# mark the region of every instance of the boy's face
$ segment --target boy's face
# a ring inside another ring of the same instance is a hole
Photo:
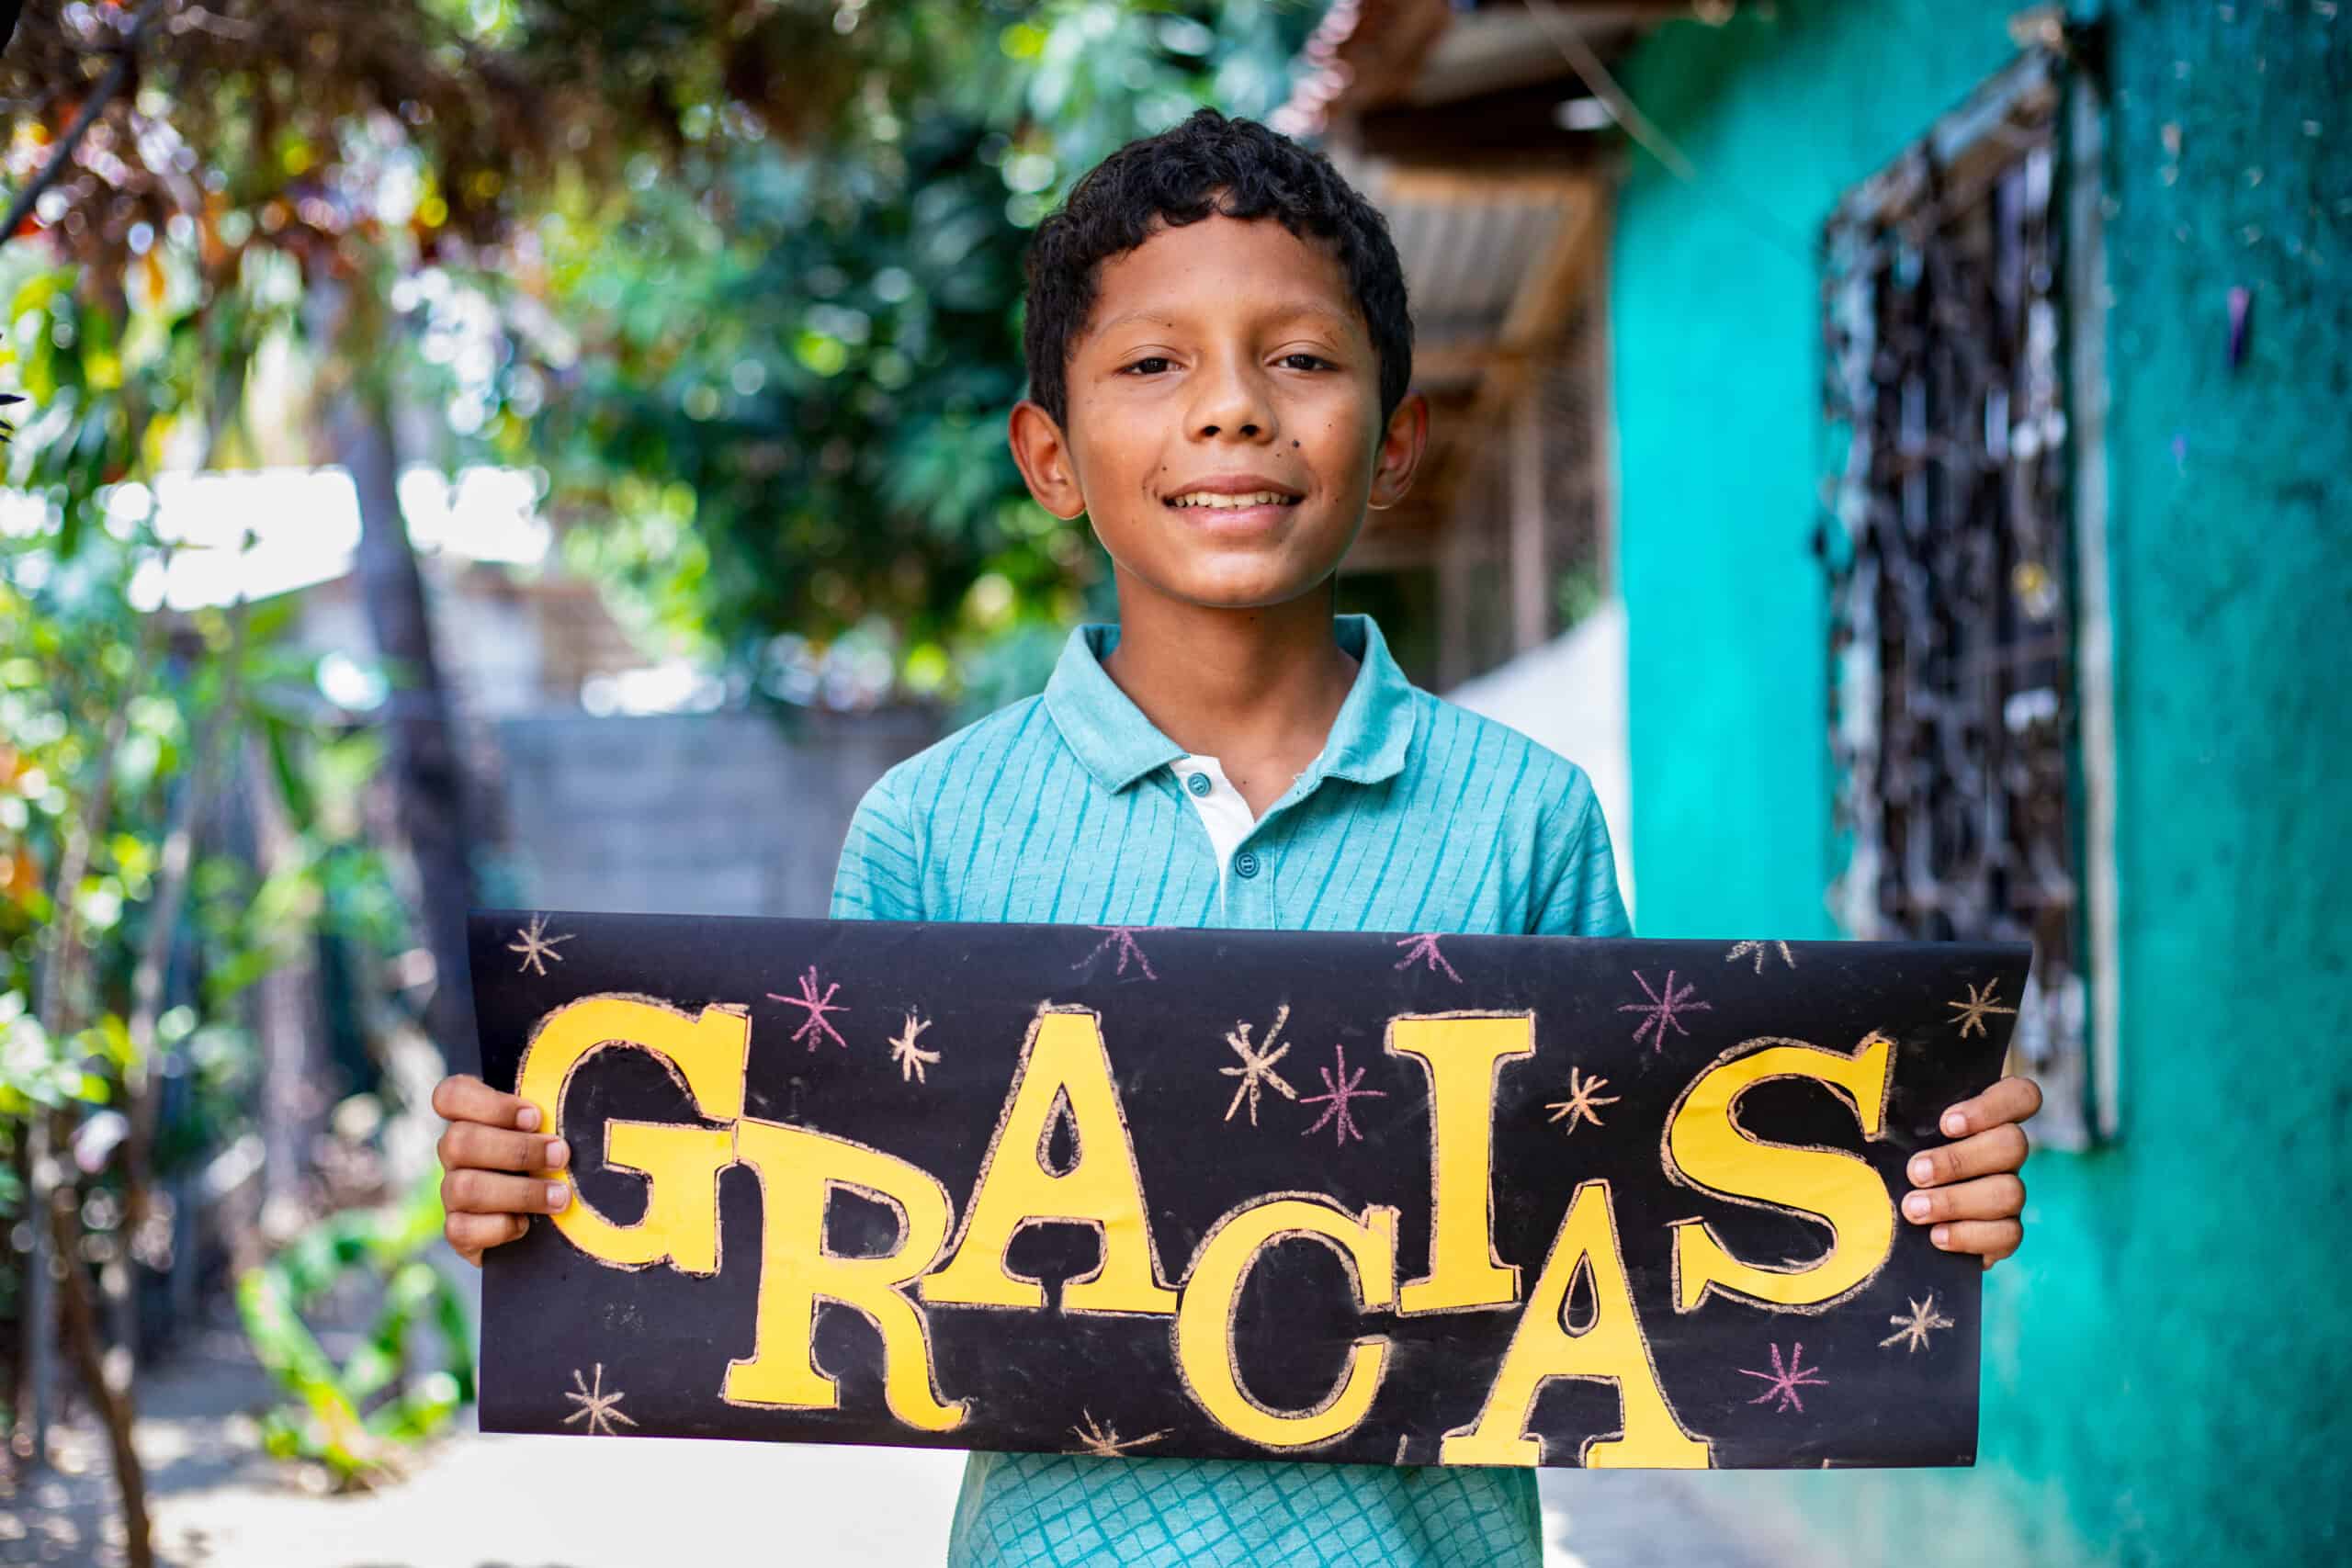
[[[1161,228],[1137,248],[1102,264],[1092,315],[1069,350],[1066,426],[1027,401],[1012,418],[1012,445],[1035,499],[1060,517],[1085,513],[1120,571],[1123,597],[1141,591],[1200,607],[1246,610],[1295,601],[1329,579],[1358,533],[1367,508],[1390,506],[1405,492],[1426,436],[1426,404],[1414,395],[1383,425],[1379,403],[1379,367],[1367,327],[1336,258],[1269,219],[1246,221],[1217,215],[1189,225]]]

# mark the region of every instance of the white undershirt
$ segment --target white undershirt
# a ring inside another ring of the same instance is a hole
[[[1171,764],[1185,796],[1195,808],[1215,849],[1219,870],[1219,900],[1222,907],[1232,855],[1257,821],[1245,799],[1225,775],[1217,758],[1186,755]],[[1200,793],[1192,781],[1197,775],[1209,780],[1208,790]]]

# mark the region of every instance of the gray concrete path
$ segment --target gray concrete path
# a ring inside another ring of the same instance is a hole
[[[718,1564],[789,1564],[793,1568],[933,1568],[942,1561],[963,1460],[959,1452],[640,1439],[620,1442],[458,1433],[430,1447],[407,1479],[369,1494],[322,1495],[320,1478],[260,1452],[257,1416],[274,1394],[226,1310],[141,1381],[138,1444],[148,1464],[159,1558],[172,1568],[693,1568]],[[1812,1559],[1751,1478],[1548,1471],[1541,1477],[1550,1568],[1785,1568]],[[123,1561],[104,1437],[86,1415],[58,1428],[51,1472],[0,1486],[0,1564],[72,1564],[115,1568]]]

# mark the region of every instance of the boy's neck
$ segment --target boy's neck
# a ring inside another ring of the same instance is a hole
[[[1157,728],[1190,753],[1214,757],[1256,814],[1262,814],[1319,755],[1355,678],[1358,662],[1337,645],[1331,592],[1326,585],[1286,604],[1249,610],[1207,609],[1136,589],[1122,577],[1120,638],[1102,662],[1105,672]]]

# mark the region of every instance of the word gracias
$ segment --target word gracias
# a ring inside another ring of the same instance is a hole
[[[1232,1325],[1242,1282],[1262,1251],[1287,1238],[1310,1238],[1333,1248],[1348,1267],[1359,1310],[1410,1315],[1507,1307],[1521,1301],[1520,1269],[1495,1255],[1490,1224],[1491,1090],[1500,1063],[1535,1051],[1532,1013],[1399,1015],[1387,1026],[1387,1052],[1419,1064],[1431,1086],[1431,1245],[1427,1274],[1397,1284],[1396,1209],[1374,1205],[1354,1215],[1319,1193],[1273,1193],[1228,1212],[1212,1226],[1177,1285],[1161,1277],[1130,1136],[1095,1011],[1047,1005],[1034,1020],[960,1228],[944,1185],[916,1165],[844,1138],[742,1114],[751,1019],[743,1008],[712,1004],[696,1017],[636,998],[593,996],[548,1014],[526,1048],[516,1089],[559,1129],[572,1077],[599,1050],[641,1050],[663,1065],[711,1126],[609,1120],[604,1162],[648,1179],[647,1209],[635,1224],[616,1224],[579,1196],[553,1219],[569,1241],[607,1266],[718,1271],[718,1177],[732,1164],[752,1168],[763,1188],[763,1256],[752,1354],[731,1362],[720,1397],[738,1405],[832,1410],[839,1387],[813,1360],[817,1303],[833,1301],[864,1314],[883,1340],[885,1400],[897,1421],[927,1433],[954,1430],[967,1407],[938,1391],[920,1305],[1042,1310],[1043,1285],[1006,1267],[1014,1234],[1040,1221],[1083,1224],[1099,1235],[1101,1266],[1063,1287],[1065,1311],[1171,1317],[1174,1359],[1188,1395],[1224,1429],[1272,1450],[1305,1450],[1345,1436],[1369,1412],[1388,1362],[1389,1340],[1374,1334],[1355,1340],[1336,1389],[1309,1411],[1271,1409],[1243,1387],[1233,1358]],[[1687,1087],[1668,1115],[1662,1147],[1671,1175],[1717,1196],[1815,1218],[1833,1230],[1829,1252],[1804,1267],[1764,1267],[1734,1258],[1702,1219],[1673,1223],[1673,1307],[1687,1314],[1717,1291],[1771,1309],[1818,1310],[1855,1293],[1886,1263],[1895,1236],[1892,1201],[1877,1171],[1851,1152],[1761,1143],[1736,1126],[1732,1112],[1743,1091],[1770,1078],[1805,1077],[1828,1085],[1855,1109],[1864,1136],[1881,1137],[1891,1073],[1891,1043],[1873,1033],[1849,1055],[1784,1038],[1756,1039],[1726,1053]],[[1623,1432],[1585,1442],[1586,1465],[1707,1468],[1712,1446],[1686,1429],[1668,1404],[1630,1292],[1608,1181],[1577,1186],[1476,1420],[1442,1438],[1442,1462],[1533,1465],[1543,1454],[1525,1429],[1538,1393],[1555,1377],[1613,1384],[1623,1406]],[[881,1255],[838,1256],[825,1247],[826,1210],[835,1188],[879,1200],[897,1212],[898,1245]],[[1047,1165],[1047,1135],[1057,1111],[1068,1114],[1076,1154],[1061,1172]],[[1594,1306],[1581,1332],[1565,1328],[1566,1297],[1581,1269]]]

